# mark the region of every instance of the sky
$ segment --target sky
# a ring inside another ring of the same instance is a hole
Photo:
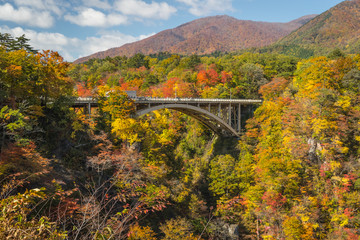
[[[287,22],[309,14],[319,14],[342,2],[342,0],[0,0],[0,33],[9,33],[15,37],[23,35],[30,39],[30,45],[39,50],[48,49],[57,51],[68,61],[73,61],[81,57],[87,56],[93,53],[121,46],[126,43],[134,42],[151,36],[163,30],[174,28],[184,23],[203,17],[218,15],[227,15],[242,20],[247,20],[273,22]]]

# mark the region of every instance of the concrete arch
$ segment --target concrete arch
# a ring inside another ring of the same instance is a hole
[[[140,110],[137,111],[136,114],[137,117],[144,115],[156,110],[165,109],[170,109],[178,111],[190,116],[198,120],[211,130],[218,134],[225,134],[239,137],[240,134],[235,130],[227,123],[223,120],[214,114],[199,107],[194,106],[185,104],[162,104],[164,105],[159,105]]]

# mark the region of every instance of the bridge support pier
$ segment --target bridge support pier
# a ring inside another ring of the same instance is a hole
[[[241,104],[238,104],[238,131],[241,135]]]
[[[90,119],[91,117],[91,103],[88,103],[88,115]]]
[[[84,106],[84,114],[89,116],[87,117],[90,118],[91,118],[91,103],[86,103]]]

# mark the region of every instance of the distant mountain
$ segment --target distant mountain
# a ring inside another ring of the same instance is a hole
[[[286,46],[289,51],[289,46],[301,46],[302,50],[306,49],[316,54],[325,54],[335,48],[338,48],[351,53],[360,51],[360,0],[347,0],[339,4],[325,12],[319,15],[298,29],[282,39],[275,46]]]
[[[262,47],[273,43],[300,27],[317,15],[309,15],[287,23],[274,23],[240,20],[224,15],[198,19],[179,26],[173,29],[165,30],[148,38],[132,43],[126,44],[120,47],[114,48],[85,57],[77,60],[76,63],[83,62],[91,58],[104,58],[108,56],[112,57],[125,55],[131,56],[137,53],[152,54],[162,52],[166,52],[189,55],[190,54],[209,54],[216,51],[232,51],[255,47]]]

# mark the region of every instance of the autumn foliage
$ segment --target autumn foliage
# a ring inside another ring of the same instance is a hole
[[[289,239],[358,239],[360,235],[360,167],[359,163],[360,143],[360,55],[299,59],[282,55],[249,53],[214,56],[183,56],[167,54],[99,59],[93,59],[81,65],[73,65],[64,61],[57,53],[49,51],[35,53],[26,48],[14,49],[0,47],[0,151],[0,238],[11,239]],[[156,111],[135,119],[136,105],[126,94],[126,90],[136,90],[138,96],[158,97],[259,98],[264,102],[241,113],[245,127],[240,139],[217,136],[198,121],[182,113],[166,109]],[[78,96],[95,98],[98,104],[90,118],[86,110],[73,106],[72,101]]]

